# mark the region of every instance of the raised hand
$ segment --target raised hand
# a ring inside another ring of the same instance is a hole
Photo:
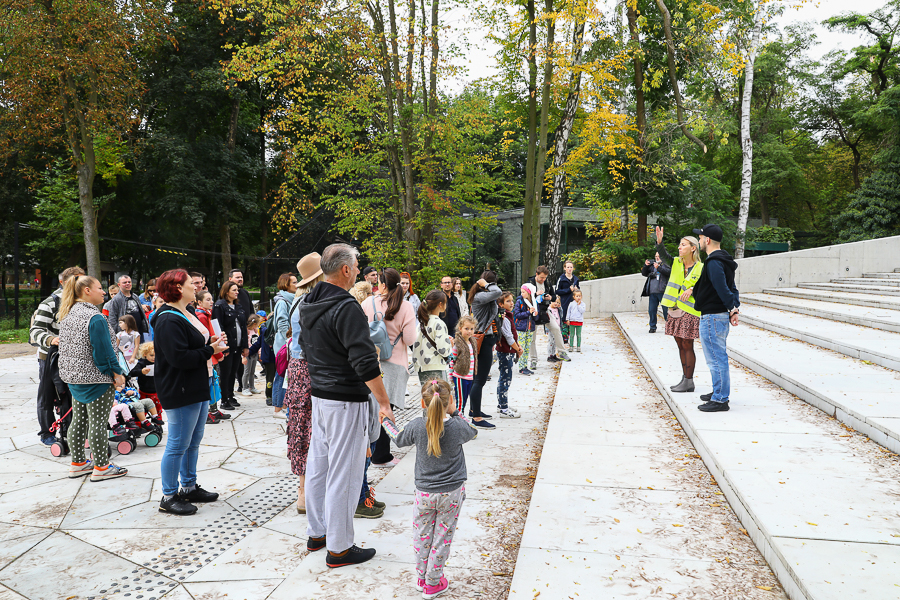
[[[664,229],[660,226],[656,226],[655,230],[656,234],[657,244],[662,243],[664,233]]]

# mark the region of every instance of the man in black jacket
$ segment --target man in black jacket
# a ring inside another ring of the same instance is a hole
[[[642,293],[642,297],[649,297],[649,333],[655,333],[657,328],[658,308],[662,300],[671,272],[671,267],[661,260],[659,253],[657,251],[654,261],[646,260],[644,266],[641,270],[641,274],[647,278]],[[667,320],[668,307],[662,306],[664,320]]]
[[[461,316],[461,312],[458,299],[452,292],[452,279],[449,275],[441,278],[441,288],[448,299],[446,309],[440,316],[447,327],[451,337],[455,335],[455,328]]]
[[[237,303],[241,305],[247,318],[255,312],[250,294],[244,288],[244,278],[241,269],[232,269],[229,273],[229,280],[235,282],[238,287],[238,294]],[[237,394],[242,392],[242,384],[244,372],[244,366],[242,362],[238,360],[236,378],[238,387]],[[250,380],[255,382],[255,379]]]
[[[710,224],[692,231],[699,237],[700,250],[707,252],[707,259],[700,277],[692,290],[696,309],[701,312],[700,337],[706,361],[711,373],[713,393],[700,396],[704,403],[697,408],[704,412],[729,411],[730,375],[726,343],[730,327],[739,325],[739,294],[734,282],[734,275],[738,265],[729,254],[720,248],[723,235],[722,229],[718,225]]]
[[[360,549],[354,544],[353,518],[358,504],[360,485],[363,475],[370,430],[369,393],[377,400],[382,414],[394,419],[386,390],[382,381],[377,352],[369,336],[368,320],[357,301],[348,292],[359,274],[357,249],[345,244],[332,244],[323,251],[321,266],[325,279],[301,300],[297,309],[302,332],[299,341],[308,364],[311,387],[313,419],[305,486],[306,506],[308,521],[308,550],[315,551],[327,546],[326,564],[331,568],[362,563],[376,555],[373,548]]]

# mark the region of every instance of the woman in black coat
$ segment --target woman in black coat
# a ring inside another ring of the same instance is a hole
[[[163,494],[159,511],[183,515],[193,514],[198,510],[191,502],[212,502],[218,498],[218,494],[201,489],[196,483],[199,448],[206,424],[210,380],[209,361],[213,355],[226,349],[226,342],[208,334],[207,329],[186,306],[195,300],[195,292],[187,271],[179,269],[166,272],[157,279],[157,291],[167,303],[159,308],[154,319],[155,381],[159,401],[166,412],[168,427],[167,443],[161,462],[161,478]]]
[[[217,320],[228,341],[228,348],[223,359],[219,363],[222,398],[220,408],[227,410],[233,410],[241,405],[234,399],[234,386],[242,356],[249,355],[249,349],[247,329],[247,316],[238,299],[240,289],[234,281],[226,281],[220,291],[220,298],[215,304],[212,311],[212,319]]]

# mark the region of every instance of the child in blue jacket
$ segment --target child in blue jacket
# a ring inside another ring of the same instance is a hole
[[[534,318],[537,314],[537,309],[533,300],[535,291],[533,284],[523,284],[521,288],[521,293],[516,300],[513,310],[513,315],[518,335],[518,342],[522,349],[522,353],[518,362],[519,372],[524,375],[532,375],[537,363],[537,354],[533,346],[535,325]],[[528,368],[530,356],[531,369]]]

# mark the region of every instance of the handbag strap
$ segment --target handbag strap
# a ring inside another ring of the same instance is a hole
[[[383,313],[380,312],[377,308],[375,301],[375,296],[373,295],[371,299],[373,307],[374,314],[373,317],[375,320],[379,320],[383,321],[384,319]],[[381,319],[378,318],[378,315],[381,315]]]

